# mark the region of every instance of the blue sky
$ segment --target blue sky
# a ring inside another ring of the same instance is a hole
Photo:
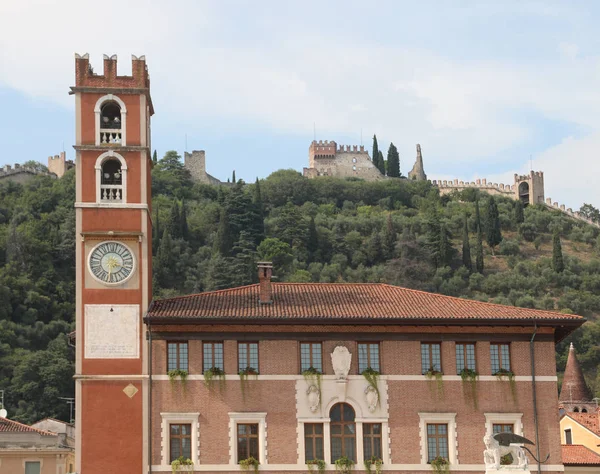
[[[0,165],[35,159],[42,161],[64,149],[73,158],[74,121],[73,98],[67,93],[74,80],[74,53],[89,53],[92,65],[101,72],[102,54],[119,54],[119,74],[131,72],[130,54],[146,54],[156,112],[152,122],[153,144],[161,156],[172,148],[183,154],[187,137],[187,150],[206,149],[208,172],[225,181],[234,168],[237,176],[250,181],[284,167],[300,170],[307,164],[307,151],[316,124],[316,138],[359,145],[361,137],[369,149],[374,132],[385,150],[392,140],[399,148],[403,173],[413,166],[416,142],[422,145],[426,171],[430,178],[470,180],[479,177],[510,184],[513,174],[527,172],[531,156],[534,168],[545,172],[546,196],[577,209],[584,201],[600,206],[595,178],[600,172],[600,37],[596,32],[600,12],[597,2],[533,2],[271,1],[103,1],[100,16],[97,1],[33,1],[0,3],[0,135],[3,150]]]

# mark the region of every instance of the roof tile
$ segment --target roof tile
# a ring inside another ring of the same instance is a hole
[[[593,465],[600,466],[600,455],[583,445],[562,445],[562,460],[564,465]]]
[[[57,434],[49,431],[37,429],[27,425],[5,418],[0,417],[0,433],[14,432],[27,433],[37,433],[41,435],[48,436],[57,436]]]

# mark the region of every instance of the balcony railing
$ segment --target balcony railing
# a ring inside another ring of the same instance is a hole
[[[120,145],[122,142],[122,136],[121,129],[100,129],[100,143],[103,145]]]
[[[100,197],[101,201],[106,202],[111,202],[115,203],[122,202],[123,198],[123,185],[100,185]]]

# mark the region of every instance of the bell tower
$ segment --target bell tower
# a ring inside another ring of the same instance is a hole
[[[84,474],[140,474],[148,471],[148,417],[149,403],[147,346],[144,342],[145,329],[142,319],[152,298],[151,279],[151,187],[150,118],[154,113],[150,93],[150,83],[145,58],[132,56],[132,76],[117,76],[117,56],[104,56],[102,75],[94,73],[87,54],[82,56],[75,54],[76,81],[70,93],[75,96],[76,130],[76,313],[76,472]]]

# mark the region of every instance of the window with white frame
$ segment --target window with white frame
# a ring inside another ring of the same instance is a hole
[[[198,462],[199,452],[198,448],[199,444],[199,417],[200,413],[161,413],[161,429],[162,433],[161,450],[161,465],[169,465],[174,460],[182,456],[191,459],[194,464]]]
[[[230,412],[229,432],[230,446],[230,464],[238,465],[241,460],[246,459],[251,456],[258,460],[260,464],[266,464],[267,460],[266,439],[266,413],[262,412],[256,413]]]
[[[522,413],[485,413],[486,425],[486,434],[491,435],[500,432],[505,432],[512,428],[512,433],[519,435],[523,435]]]
[[[25,474],[40,474],[41,470],[41,462],[39,461],[26,461],[25,464]]]
[[[421,459],[421,464],[427,464],[437,457],[442,457],[452,464],[458,463],[457,449],[456,413],[419,413],[420,423]]]
[[[125,159],[119,154],[112,150],[103,153],[97,158],[95,167],[96,173],[96,202],[103,204],[121,204],[127,202],[127,165]]]
[[[94,109],[95,115],[95,122],[96,137],[95,141],[97,146],[126,146],[126,125],[127,109],[125,104],[117,95],[109,94],[102,97],[97,101]]]

